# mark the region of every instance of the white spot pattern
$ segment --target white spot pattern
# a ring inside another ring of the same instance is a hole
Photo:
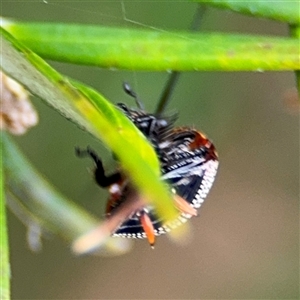
[[[217,171],[219,162],[214,160],[209,160],[205,165],[205,170],[203,180],[194,199],[193,200],[191,206],[195,208],[199,208],[204,201],[213,183],[216,176]],[[185,213],[181,213],[179,217],[175,220],[167,222],[162,226],[154,230],[154,234],[157,236],[167,233],[176,228],[187,221],[192,216]],[[146,234],[144,233],[133,233],[129,234],[123,233],[118,234],[118,232],[112,235],[116,237],[133,238],[137,238],[141,239],[146,238]]]

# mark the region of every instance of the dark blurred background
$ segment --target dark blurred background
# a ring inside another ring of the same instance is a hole
[[[149,247],[146,241],[137,241],[129,255],[107,258],[90,256],[76,257],[70,252],[69,246],[55,236],[44,241],[42,253],[31,253],[26,243],[26,230],[13,214],[9,215],[13,299],[173,299],[299,299],[299,108],[295,108],[291,94],[295,85],[293,72],[191,72],[182,74],[167,111],[179,111],[178,125],[194,126],[205,132],[214,142],[219,152],[220,168],[215,184],[200,211],[200,216],[191,220],[193,236],[189,244],[184,246],[173,243],[167,236],[159,237],[154,251]],[[75,146],[92,145],[103,157],[107,169],[112,169],[114,164],[111,153],[103,146],[35,98],[34,102],[40,114],[40,124],[26,135],[15,139],[36,167],[62,192],[77,203],[101,217],[107,195],[96,186],[87,170],[91,161],[78,159],[73,155]],[[88,23],[112,26],[137,27],[152,26],[160,30],[188,30],[197,5],[189,3],[132,2],[128,1],[68,2],[37,1],[31,2],[3,2],[1,15],[22,20]],[[108,70],[50,62],[60,72],[93,86],[114,102],[124,102],[133,106],[132,99],[125,95],[121,86],[123,81],[129,82],[138,93],[149,112],[153,110],[169,74],[163,73]],[[288,28],[286,24],[248,17],[225,11],[208,8],[203,18],[201,30],[287,36]]]

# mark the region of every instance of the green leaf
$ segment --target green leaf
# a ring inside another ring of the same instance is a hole
[[[268,18],[279,21],[287,22],[291,24],[300,24],[300,4],[299,0],[289,1],[260,0],[250,1],[239,1],[233,0],[229,1],[225,0],[191,0],[191,1],[200,3],[204,5],[213,6],[232,10],[236,12],[243,13],[249,15]]]
[[[52,106],[61,113],[72,120],[78,125],[83,127],[95,136],[102,139],[117,156],[124,170],[128,174],[132,181],[139,189],[145,198],[155,206],[160,216],[167,220],[171,220],[175,218],[178,213],[173,204],[173,202],[167,189],[160,179],[159,163],[154,150],[143,135],[136,128],[121,112],[108,102],[94,90],[81,84],[76,84],[76,87],[70,84],[69,80],[60,75],[38,56],[18,42],[1,28],[2,42],[1,53],[2,57],[1,64],[1,68],[9,75],[18,81],[34,94]]]
[[[3,141],[3,152],[4,164],[7,177],[6,180],[6,186],[11,196],[19,202],[22,208],[30,218],[43,228],[60,236],[70,243],[86,232],[96,227],[99,223],[95,217],[91,215],[74,203],[70,201],[60,193],[50,184],[42,176],[30,163],[22,154],[9,136],[3,133],[2,135]],[[118,255],[123,254],[132,248],[126,241],[121,241],[114,238],[111,238],[106,240],[102,246],[97,252],[97,254],[108,255]]]
[[[290,26],[290,30],[291,36],[298,38],[300,40],[300,26]],[[298,90],[298,99],[300,102],[300,71],[298,70],[295,71],[296,82]],[[300,52],[300,42],[299,43],[299,54]],[[299,9],[300,11],[300,8]],[[300,58],[299,59],[300,61]]]
[[[184,71],[207,70],[227,71],[266,70],[300,70],[299,49],[299,39],[293,38],[213,33],[163,32],[122,28],[114,28],[84,25],[47,23],[22,23],[4,22],[3,26],[12,34],[34,51],[45,58],[72,63],[92,65],[109,68],[116,68],[134,70],[164,71],[169,70]]]
[[[0,299],[10,299],[10,269],[9,256],[8,235],[8,231],[6,219],[5,199],[4,192],[4,181],[3,158],[3,145],[2,134],[0,140],[0,256],[1,260],[0,267]]]

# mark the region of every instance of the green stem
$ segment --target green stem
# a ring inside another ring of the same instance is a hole
[[[5,200],[4,195],[4,184],[3,157],[2,149],[3,145],[2,136],[1,134],[0,147],[0,256],[1,260],[0,265],[0,299],[10,299],[10,270],[9,255],[8,234],[6,220]]]
[[[300,26],[295,26],[291,25],[290,28],[290,33],[291,37],[298,38],[298,49],[300,55]],[[300,99],[300,71],[298,70],[296,70],[295,73],[296,80],[296,84],[298,91],[299,101]],[[300,61],[300,57],[298,57],[298,61]]]
[[[65,62],[97,66],[104,68],[112,68],[132,70],[164,71],[168,70],[177,71],[219,71],[298,70],[300,66],[299,61],[299,41],[293,38],[242,34],[208,32],[197,33],[172,31],[166,32],[160,32],[149,30],[144,30],[77,24],[41,23],[22,22],[8,23],[3,19],[3,27],[21,42],[43,58]]]

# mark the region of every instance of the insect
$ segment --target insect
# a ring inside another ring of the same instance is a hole
[[[168,232],[174,228],[185,222],[191,217],[197,215],[197,208],[199,208],[206,197],[214,181],[217,172],[218,164],[218,155],[212,142],[201,132],[195,129],[188,127],[174,127],[176,116],[168,117],[146,113],[142,108],[134,93],[125,86],[125,91],[136,99],[139,109],[130,109],[124,104],[116,104],[119,108],[135,125],[146,137],[150,142],[154,148],[159,159],[161,168],[162,180],[167,182],[174,200],[174,204],[178,209],[180,213],[177,220],[170,222],[166,222],[158,217],[153,206],[145,204],[143,207],[131,211],[127,218],[122,221],[112,233],[113,236],[117,236],[133,238],[147,238],[152,247],[155,242],[155,236]],[[108,188],[110,196],[107,202],[106,211],[107,218],[113,217],[114,212],[126,202],[130,196],[130,184],[127,178],[119,171],[107,176],[104,170],[101,159],[98,156],[95,151],[88,147],[85,151],[77,148],[75,153],[80,157],[89,156],[94,160],[96,167],[94,172],[94,176],[97,184],[104,188]]]

